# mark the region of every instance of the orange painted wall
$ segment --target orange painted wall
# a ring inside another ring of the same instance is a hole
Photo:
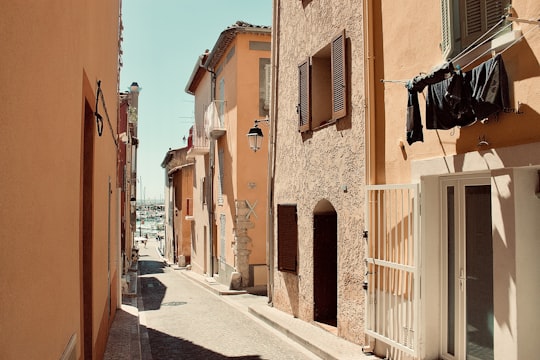
[[[188,263],[191,256],[192,227],[192,223],[190,220],[186,220],[186,216],[193,215],[193,166],[189,166],[184,168],[181,172],[182,190],[182,229],[182,239],[181,254],[186,256],[186,262]],[[190,205],[188,209],[188,206],[187,199],[189,199]]]
[[[237,175],[238,198],[248,200],[252,207],[256,201],[255,216],[249,216],[255,227],[247,232],[253,242],[253,249],[249,259],[251,264],[266,264],[266,210],[268,206],[267,195],[268,138],[270,129],[267,123],[262,122],[258,125],[262,130],[264,135],[263,144],[260,150],[253,152],[249,147],[247,136],[248,131],[253,125],[253,120],[265,118],[259,114],[259,99],[258,92],[251,89],[258,89],[259,83],[259,77],[252,74],[259,74],[259,58],[270,59],[270,51],[260,50],[249,50],[249,41],[271,42],[271,35],[246,34],[238,37],[237,46],[238,53],[243,55],[238,57],[238,68],[243,70],[237,72],[238,86],[237,90],[238,108],[238,118],[243,120],[238,122],[236,144],[237,166]]]
[[[523,114],[499,113],[498,118],[493,117],[485,124],[478,122],[468,127],[445,130],[427,130],[424,123],[424,142],[418,142],[409,146],[406,141],[405,130],[407,92],[402,83],[381,83],[378,79],[411,79],[422,72],[427,73],[444,61],[439,46],[441,40],[441,19],[439,2],[424,2],[418,0],[403,6],[391,1],[374,2],[374,23],[375,93],[376,99],[377,183],[401,183],[409,181],[411,162],[419,160],[491,149],[535,142],[540,136],[540,127],[538,123],[540,111],[540,93],[538,89],[540,49],[540,40],[538,30],[528,33],[524,40],[512,46],[502,54],[508,76],[511,102],[511,107],[516,108],[520,101]],[[527,18],[537,15],[540,11],[538,2],[527,0],[516,0],[511,2],[516,16]],[[521,29],[524,34],[534,25],[514,23],[513,30]],[[423,121],[425,119],[425,106],[424,97],[420,93],[419,98]],[[484,136],[491,145],[479,148],[478,142]],[[401,141],[406,145],[403,152],[398,145]],[[489,54],[479,60],[483,61],[489,59]],[[463,69],[468,72],[475,65]]]
[[[226,171],[224,175],[224,206],[216,206],[216,221],[219,230],[219,215],[224,213],[227,217],[226,228],[227,237],[226,254],[228,264],[233,265],[234,254],[230,243],[233,239],[233,214],[235,214],[235,199],[246,200],[252,205],[256,203],[255,211],[256,215],[251,215],[250,220],[255,226],[248,230],[248,235],[252,240],[251,252],[249,260],[250,264],[266,264],[266,229],[268,144],[266,140],[260,151],[254,152],[249,148],[247,137],[248,130],[254,125],[254,120],[263,118],[259,115],[259,58],[270,58],[270,51],[249,49],[249,41],[270,42],[271,37],[269,33],[263,35],[244,33],[236,34],[235,41],[231,44],[225,54],[234,46],[234,55],[226,64],[224,58],[216,67],[224,66],[222,72],[218,75],[216,83],[216,99],[219,99],[219,84],[221,78],[225,78],[225,96],[227,101],[225,107],[225,125],[227,130],[226,134],[218,140],[218,148],[224,149],[224,163]],[[262,122],[260,125],[267,141],[269,128]],[[218,155],[216,151],[216,171],[214,179],[216,185],[218,182]],[[215,187],[215,198],[217,201],[217,192]],[[217,239],[219,247],[219,232]]]
[[[82,349],[81,269],[82,147],[85,97],[93,110],[95,106],[96,82],[101,80],[112,128],[116,130],[119,6],[119,1],[100,0],[89,2],[60,1],[24,3],[3,1],[0,5],[0,32],[2,36],[2,52],[0,60],[0,102],[0,237],[4,249],[0,254],[0,352],[3,359],[59,358],[72,335],[77,335],[76,355],[80,358]],[[117,230],[116,149],[110,129],[105,123],[102,137],[94,135],[93,230],[93,344],[95,357],[99,358],[103,352],[116,305],[116,287],[112,286],[110,304],[108,298],[109,289],[108,269],[112,285],[117,281]],[[102,105],[99,112],[105,117]],[[111,252],[108,257],[109,239]]]

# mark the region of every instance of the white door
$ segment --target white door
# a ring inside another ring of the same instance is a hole
[[[442,180],[443,244],[442,248],[443,320],[443,337],[441,353],[445,359],[468,360],[487,360],[494,359],[493,344],[494,319],[493,314],[493,257],[491,201],[491,187],[489,177],[473,177],[471,178],[447,179]]]

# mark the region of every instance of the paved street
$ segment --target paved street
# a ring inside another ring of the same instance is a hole
[[[143,310],[140,311],[142,347],[143,359],[203,359],[207,360],[238,359],[252,360],[259,359],[320,359],[271,328],[234,306],[234,302],[242,302],[242,295],[217,296],[172,268],[165,266],[158,254],[155,241],[148,241],[147,248],[141,246],[139,263],[141,296]]]

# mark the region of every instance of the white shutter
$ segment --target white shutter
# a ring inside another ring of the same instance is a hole
[[[441,30],[442,34],[441,49],[444,59],[449,58],[454,50],[453,47],[454,40],[453,39],[452,18],[451,17],[452,10],[451,5],[451,0],[441,0]]]
[[[265,76],[265,91],[264,106],[264,110],[269,110],[270,108],[271,94],[271,65],[269,64],[265,64],[264,68]]]

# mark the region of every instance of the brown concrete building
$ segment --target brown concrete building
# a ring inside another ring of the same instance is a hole
[[[536,299],[540,293],[538,255],[539,174],[540,66],[539,3],[528,0],[501,1],[380,2],[372,1],[274,1],[271,130],[271,159],[275,160],[270,244],[271,298],[274,306],[309,322],[315,322],[349,340],[366,346],[366,350],[394,359],[523,359],[535,357]]]
[[[269,109],[270,49],[270,28],[238,22],[222,32],[212,50],[199,58],[186,88],[187,92],[195,95],[195,124],[193,134],[193,147],[189,155],[195,158],[194,199],[194,240],[192,250],[192,269],[215,277],[220,282],[235,288],[267,284],[266,249],[267,167],[267,145],[263,145],[257,153],[250,150],[246,136],[256,119],[264,119]]]
[[[169,263],[183,267],[190,263],[191,254],[192,238],[193,202],[193,179],[194,175],[193,170],[194,162],[185,157],[191,146],[191,134],[187,146],[183,148],[168,151],[161,165],[165,169],[166,175],[166,193],[165,210],[165,233],[164,256]]]
[[[126,282],[124,286],[129,286],[127,273],[130,268],[134,268],[134,263],[138,255],[134,241],[134,235],[136,231],[136,210],[137,174],[138,122],[138,100],[140,88],[135,81],[130,87],[130,91],[120,93],[119,113],[118,118],[118,128],[117,132],[119,137],[118,147],[117,182],[117,186],[121,191],[121,203],[120,214],[121,218],[120,229],[120,249],[121,253],[122,273]]]
[[[60,1],[26,3],[2,1],[0,7],[0,28],[2,47],[0,58],[0,169],[0,237],[3,249],[0,254],[0,358],[8,359],[100,359],[104,352],[107,336],[119,299],[118,279],[121,275],[119,225],[120,191],[116,185],[118,139],[117,135],[119,52],[121,26],[119,1],[101,0],[89,2]]]

